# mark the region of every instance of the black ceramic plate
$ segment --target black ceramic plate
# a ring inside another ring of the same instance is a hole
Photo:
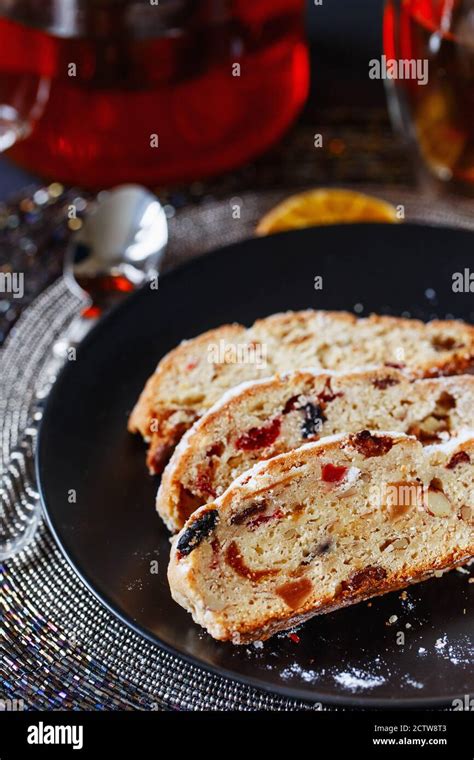
[[[473,263],[473,233],[407,225],[363,225],[317,228],[242,242],[211,254],[162,278],[158,291],[143,289],[110,315],[86,338],[74,362],[67,363],[47,403],[39,440],[38,474],[48,521],[69,561],[95,594],[119,617],[150,639],[207,668],[263,688],[307,699],[362,705],[429,705],[449,703],[454,697],[474,692],[472,586],[466,574],[457,571],[410,588],[404,599],[396,593],[312,620],[298,631],[297,637],[283,634],[258,647],[237,647],[212,641],[170,597],[166,576],[169,548],[168,536],[153,508],[158,481],[145,472],[143,443],[126,432],[127,416],[156,361],[179,342],[225,322],[237,321],[249,325],[257,318],[282,310],[313,307],[430,318],[453,315],[474,322],[472,294],[452,293],[452,275]],[[323,276],[323,290],[314,290],[314,277]],[[158,559],[159,574],[150,574],[150,562]],[[68,503],[68,490],[76,489],[77,503]]]

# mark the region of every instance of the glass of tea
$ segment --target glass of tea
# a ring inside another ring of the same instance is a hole
[[[43,176],[88,187],[102,187],[127,182],[157,184],[192,180],[235,167],[263,151],[280,137],[295,118],[306,98],[308,86],[308,54],[304,34],[304,0],[80,0],[0,0],[0,105],[11,106],[11,91],[19,90],[25,81],[49,83],[40,114],[34,115],[28,135],[11,150],[12,157],[23,166]]]
[[[387,0],[384,19],[384,49],[389,106],[394,121],[415,147],[425,172],[451,188],[472,194],[474,190],[474,0]]]

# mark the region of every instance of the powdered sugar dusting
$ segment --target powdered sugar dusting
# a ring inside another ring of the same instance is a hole
[[[474,438],[474,431],[470,429],[464,429],[444,443],[433,444],[425,447],[425,453],[429,455],[439,452],[446,454],[454,452],[457,447],[466,442]]]
[[[311,669],[304,669],[296,663],[286,668],[282,671],[280,675],[282,679],[286,680],[294,678],[295,676],[299,678],[303,681],[307,683],[313,683],[317,681],[325,672],[324,670],[319,671],[319,673]]]
[[[474,660],[474,641],[469,637],[465,636],[458,639],[453,643],[449,642],[446,634],[435,642],[435,649],[437,654],[454,665],[458,665],[462,666],[466,665],[471,667]]]
[[[334,680],[345,689],[354,692],[367,689],[370,689],[384,684],[386,680],[384,677],[368,673],[356,668],[352,668],[352,669],[338,673],[333,676]]]
[[[404,682],[408,685],[414,687],[412,688],[420,689],[424,688],[424,684],[420,682],[415,680],[409,676],[408,675],[404,677]]]
[[[344,492],[350,489],[356,483],[359,478],[361,472],[360,468],[354,466],[350,466],[339,488],[339,492]]]
[[[435,649],[439,651],[443,650],[446,646],[447,642],[447,638],[446,633],[442,638],[438,638],[435,644]]]
[[[295,662],[287,665],[280,673],[280,678],[285,681],[299,681],[306,684],[317,684],[330,678],[344,691],[355,694],[379,688],[389,683],[395,672],[386,671],[381,657],[377,656],[368,669],[347,665],[339,669],[335,667],[327,668],[306,668]],[[474,659],[474,643],[466,636],[457,638],[455,642],[450,642],[446,633],[439,637],[430,647],[420,646],[415,650],[420,658],[437,656],[449,661],[454,665],[462,667],[471,666]],[[425,684],[409,673],[399,673],[400,680],[409,688],[419,691],[425,689]]]

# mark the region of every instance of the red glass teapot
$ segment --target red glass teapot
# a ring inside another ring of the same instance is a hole
[[[11,153],[13,159],[38,175],[88,187],[102,187],[133,181],[150,185],[193,180],[237,166],[261,152],[279,138],[297,114],[306,97],[308,85],[308,57],[303,31],[303,0],[89,0],[0,0],[0,114],[15,113],[15,102],[35,95]]]

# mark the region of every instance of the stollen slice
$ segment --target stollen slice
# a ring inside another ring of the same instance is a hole
[[[229,392],[195,423],[181,440],[164,472],[157,497],[157,511],[171,531],[179,531],[195,509],[221,495],[236,477],[259,461],[296,448],[309,441],[341,432],[356,432],[366,427],[376,430],[392,430],[416,435],[423,444],[446,440],[465,426],[474,429],[474,376],[466,375],[444,378],[413,380],[397,369],[383,368],[345,374],[305,370],[242,384]]]
[[[416,438],[393,432],[362,432],[323,439],[256,465],[237,479],[220,498],[196,511],[173,542],[168,575],[173,598],[193,615],[194,620],[215,638],[239,644],[263,639],[320,614],[421,581],[434,573],[468,562],[474,555],[474,433],[469,431],[447,443],[424,447]]]
[[[362,366],[392,364],[409,367],[415,377],[461,374],[474,365],[474,327],[458,321],[434,321],[427,324],[414,320],[375,316],[361,319],[347,312],[329,312],[308,310],[274,315],[257,321],[249,330],[240,325],[225,325],[183,343],[164,357],[147,383],[129,419],[129,431],[140,432],[149,444],[148,467],[153,474],[161,472],[174,448],[186,430],[214,404],[228,390],[244,381],[264,378],[277,373],[308,367],[349,371]]]

